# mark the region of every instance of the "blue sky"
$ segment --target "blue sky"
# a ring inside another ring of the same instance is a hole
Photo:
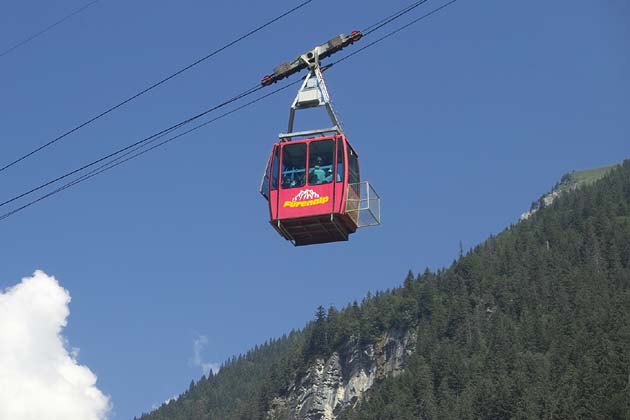
[[[348,136],[361,158],[362,174],[382,196],[382,226],[358,232],[348,243],[296,248],[281,239],[269,225],[266,203],[257,193],[261,172],[277,134],[286,130],[288,107],[296,92],[293,88],[0,222],[0,288],[10,287],[39,268],[56,277],[72,296],[69,321],[64,333],[72,346],[81,348],[79,360],[98,376],[98,387],[112,399],[111,419],[126,420],[179,393],[201,375],[200,363],[217,363],[310,321],[318,304],[342,306],[372,291],[396,287],[408,272],[446,266],[457,256],[460,240],[466,250],[508,226],[567,171],[611,164],[630,157],[630,53],[630,5],[621,1],[459,1],[451,7],[326,72],[327,84]],[[286,0],[269,2],[183,0],[178,2],[103,0],[33,41],[0,58],[0,164],[5,164],[298,3]],[[122,146],[141,139],[248,88],[279,64],[338,34],[361,29],[409,3],[398,0],[383,2],[316,0],[307,7],[15,167],[0,174],[0,196],[3,200]],[[4,50],[86,3],[72,0],[53,2],[31,0],[4,5],[0,20],[0,50]],[[412,17],[443,3],[429,0]],[[194,343],[201,352],[195,365]]]

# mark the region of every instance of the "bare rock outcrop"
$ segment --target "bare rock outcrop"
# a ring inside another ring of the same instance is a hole
[[[374,345],[359,346],[358,342],[352,342],[343,350],[333,353],[327,360],[318,359],[310,366],[305,375],[290,385],[285,395],[274,400],[266,418],[268,420],[335,420],[340,412],[347,407],[355,406],[376,381],[381,380],[389,376],[397,376],[404,370],[406,357],[414,351],[417,338],[414,332],[391,330]]]

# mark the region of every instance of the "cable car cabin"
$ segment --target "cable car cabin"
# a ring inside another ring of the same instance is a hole
[[[297,246],[348,240],[349,235],[355,232],[358,227],[359,206],[361,192],[358,157],[343,134],[332,135],[275,143],[261,185],[261,193],[269,202],[270,222],[284,238],[293,242]]]
[[[288,133],[279,135],[280,141],[275,143],[261,182],[261,193],[269,202],[270,224],[285,238],[297,246],[340,241],[344,241],[360,227],[380,225],[380,199],[368,182],[360,182],[358,157],[343,134],[340,123],[332,107],[319,61],[360,39],[362,33],[354,31],[348,36],[340,35],[287,63],[278,66],[272,75],[265,76],[261,82],[264,87],[306,68],[310,70],[290,107]],[[329,128],[294,132],[295,111],[319,107],[325,107],[333,126]]]

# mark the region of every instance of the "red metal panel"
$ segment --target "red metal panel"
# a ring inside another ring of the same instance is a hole
[[[343,134],[328,136],[291,141],[290,144],[301,143],[307,143],[328,139],[334,139],[338,142],[343,142],[343,181],[337,181],[337,155],[338,150],[336,146],[333,164],[335,171],[333,181],[327,184],[313,185],[306,184],[302,187],[284,188],[269,191],[270,216],[272,223],[281,235],[288,239],[292,239],[296,245],[304,245],[344,240],[348,240],[348,235],[356,231],[356,212],[346,214],[346,202],[349,178],[348,151],[349,144]],[[290,143],[276,143],[274,147],[281,147]],[[306,174],[310,169],[307,161]]]
[[[270,220],[275,220],[278,218],[277,213],[278,215],[277,209],[278,211],[278,190],[272,190],[270,193],[269,203],[270,215]]]
[[[306,185],[300,188],[295,188],[281,189],[279,195],[277,219],[287,219],[305,217],[333,212],[333,183],[319,185]]]
[[[341,214],[345,213],[346,199],[348,184],[348,172],[347,149],[347,140],[345,135],[339,135],[337,140],[343,143],[343,172],[341,177],[342,181],[337,183],[342,188],[339,188],[340,201],[339,204],[339,213]]]
[[[344,182],[334,182],[334,211],[336,213],[343,213],[345,208],[345,192],[346,188],[345,187]]]

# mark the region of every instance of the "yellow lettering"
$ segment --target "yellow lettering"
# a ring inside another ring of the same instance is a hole
[[[305,201],[285,201],[283,205],[283,207],[288,207],[292,208],[299,207],[308,207],[327,203],[329,201],[329,197],[328,196],[324,196],[319,198]]]

